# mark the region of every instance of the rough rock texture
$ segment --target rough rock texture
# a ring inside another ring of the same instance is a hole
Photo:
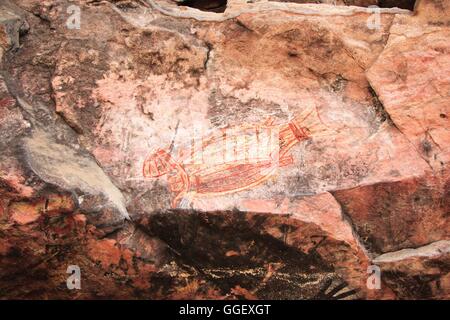
[[[373,262],[380,266],[384,272],[386,281],[397,293],[400,298],[405,298],[414,297],[424,299],[437,298],[448,299],[448,292],[450,288],[449,268],[450,264],[449,245],[449,241],[438,241],[431,244],[415,249],[405,249],[395,252],[384,254],[377,257]]]
[[[344,1],[343,5],[265,1],[230,0],[208,5],[200,1],[139,0],[109,1],[81,0],[8,0],[0,5],[0,298],[8,298],[243,299],[450,299],[449,273],[450,157],[449,109],[450,95],[450,2],[440,0],[417,0],[414,12],[375,1]],[[80,266],[81,290],[69,290],[66,285],[69,265]],[[381,267],[381,288],[367,285],[373,265]],[[77,19],[73,6],[79,6],[79,29],[69,23]],[[410,9],[411,2],[399,1],[398,7]],[[383,6],[376,12],[367,5]]]

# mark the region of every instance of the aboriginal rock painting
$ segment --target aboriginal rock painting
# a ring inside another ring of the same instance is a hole
[[[269,119],[263,123],[251,126],[242,126],[220,130],[203,138],[195,140],[188,146],[179,150],[175,156],[168,150],[160,149],[150,154],[145,160],[143,166],[143,174],[145,178],[166,178],[170,189],[173,194],[172,207],[186,208],[190,201],[197,197],[215,196],[234,193],[250,189],[263,183],[272,176],[278,168],[282,168],[294,163],[293,157],[289,152],[295,145],[310,138],[311,130],[304,126],[304,120],[311,116],[311,112],[304,116],[298,116],[287,123],[275,125],[273,119]]]

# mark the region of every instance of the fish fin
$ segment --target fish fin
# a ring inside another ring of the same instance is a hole
[[[294,157],[291,155],[284,155],[279,159],[278,166],[281,167],[287,166],[293,164],[294,162]]]
[[[160,149],[148,156],[144,162],[143,173],[145,177],[157,178],[167,174],[173,170],[177,163],[171,156],[171,155],[164,150]]]

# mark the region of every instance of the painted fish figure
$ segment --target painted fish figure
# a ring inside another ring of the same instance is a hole
[[[263,183],[275,173],[277,169],[294,163],[294,157],[288,152],[298,143],[311,138],[311,129],[315,131],[322,126],[319,116],[312,118],[312,111],[305,116],[298,116],[288,123],[277,125],[273,124],[273,118],[262,124],[251,126],[243,126],[225,129],[199,140],[193,140],[190,146],[179,151],[176,158],[171,155],[169,151],[160,149],[148,156],[145,160],[143,166],[143,175],[147,178],[159,178],[166,175],[171,192],[175,195],[172,202],[172,208],[187,207],[189,199],[195,197],[224,195],[250,189]],[[306,121],[308,126],[304,126]]]

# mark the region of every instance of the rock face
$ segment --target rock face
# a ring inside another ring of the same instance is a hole
[[[218,1],[214,6],[198,1],[122,1],[10,0],[0,3],[0,298],[227,299],[450,299],[449,273],[450,227],[450,152],[449,113],[450,91],[449,2],[437,0],[416,1],[414,12],[375,1],[343,1],[350,6],[304,1]],[[67,289],[70,266],[77,266],[81,273],[81,289]],[[382,9],[364,7],[378,3]]]

